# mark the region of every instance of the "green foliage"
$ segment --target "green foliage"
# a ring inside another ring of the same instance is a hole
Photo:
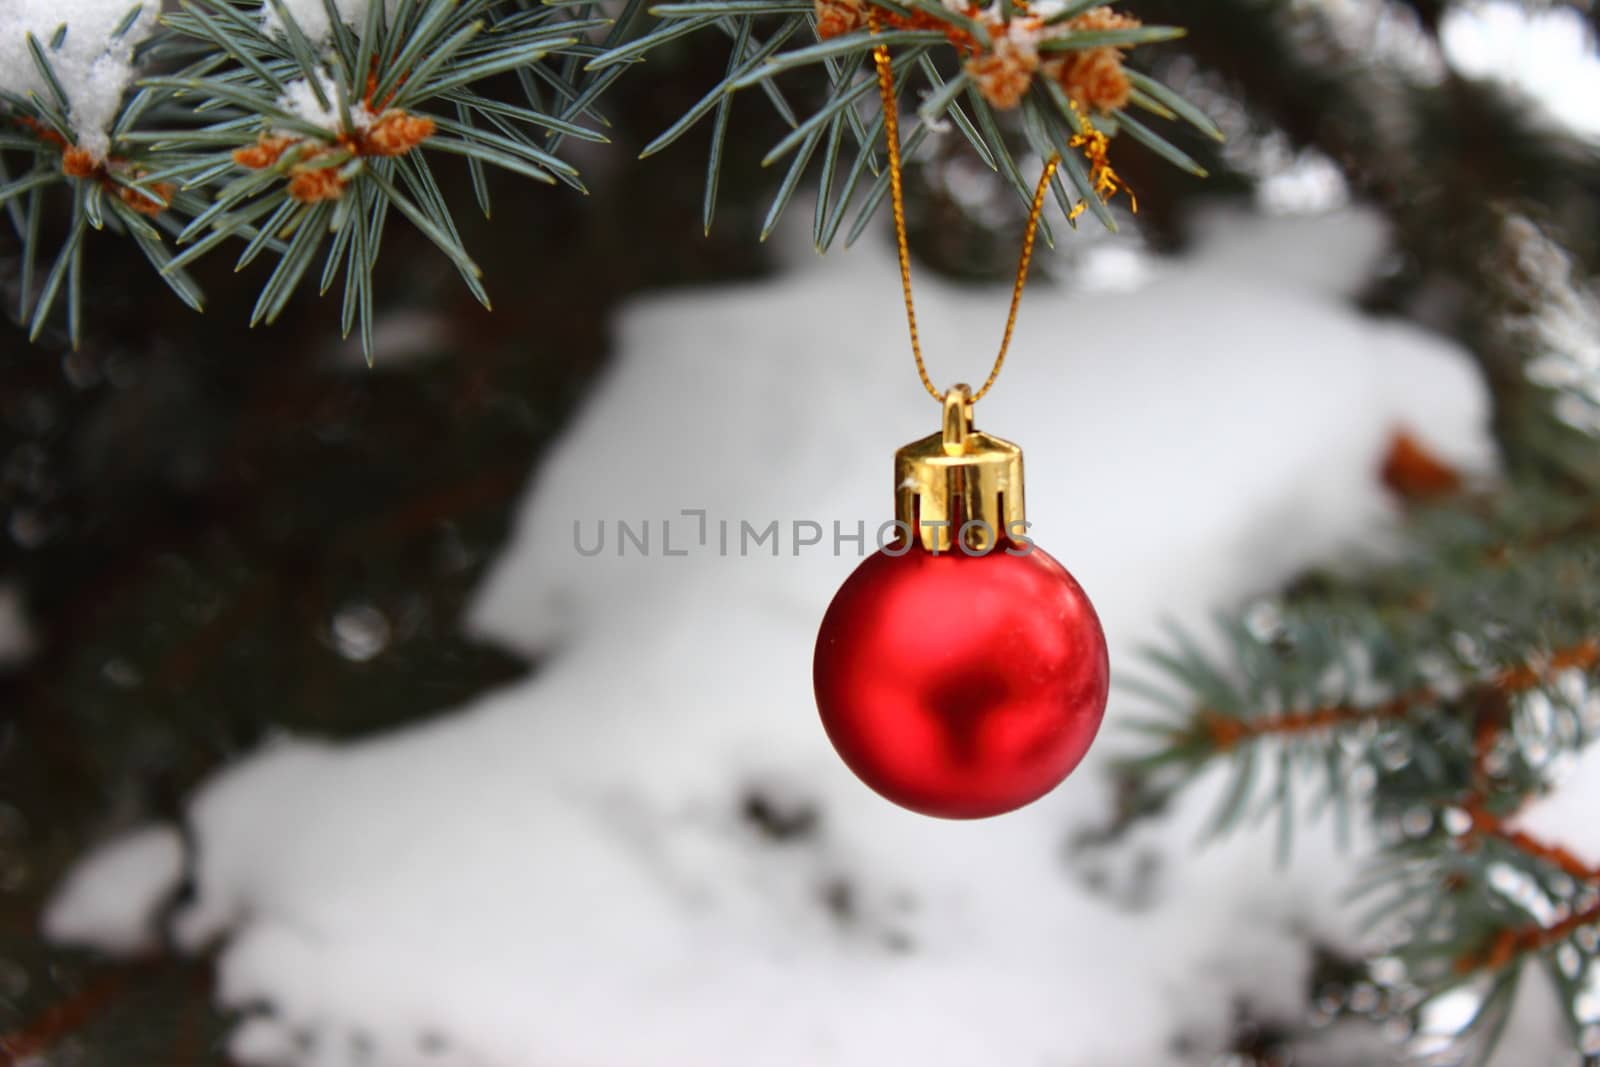
[[[1226,765],[1228,780],[1211,824],[1214,834],[1269,820],[1286,855],[1301,818],[1329,813],[1345,838],[1356,819],[1376,829],[1377,856],[1355,895],[1391,964],[1390,997],[1421,1027],[1439,997],[1464,991],[1477,1003],[1471,1023],[1451,1040],[1460,1053],[1483,1063],[1492,1054],[1522,973],[1532,965],[1544,970],[1560,994],[1576,1041],[1594,1041],[1581,997],[1583,980],[1600,961],[1600,872],[1583,867],[1556,842],[1538,842],[1515,831],[1514,817],[1527,803],[1556,789],[1578,753],[1600,735],[1600,511],[1593,491],[1570,475],[1594,450],[1594,438],[1572,424],[1572,388],[1544,389],[1545,463],[1520,467],[1506,480],[1411,504],[1398,557],[1308,575],[1282,594],[1262,599],[1219,623],[1220,651],[1207,653],[1182,633],[1149,658],[1163,682],[1134,686],[1154,709],[1129,724],[1147,738],[1148,751],[1128,764],[1140,810],[1156,810],[1214,766]],[[1509,302],[1499,310],[1505,329],[1524,332],[1555,314],[1593,314],[1553,285],[1531,303]],[[1552,247],[1525,219],[1511,218],[1501,230],[1508,257],[1551,267]],[[1581,331],[1545,331],[1529,355],[1539,361],[1583,359]]]
[[[1005,1],[969,17],[927,0],[908,5],[878,0],[886,18],[919,19],[916,28],[855,32],[816,42],[812,0],[699,0],[656,6],[650,26],[635,32],[643,0],[628,0],[612,19],[593,1],[543,4],[528,0],[400,0],[371,3],[360,26],[347,23],[336,0],[321,0],[326,26],[302,27],[283,0],[184,0],[140,51],[145,77],[123,102],[106,163],[94,177],[68,176],[62,153],[77,142],[66,94],[50,73],[48,44],[32,49],[55,98],[0,97],[0,197],[24,251],[20,311],[36,337],[64,295],[72,339],[83,333],[83,253],[88,230],[103,230],[134,240],[174,292],[198,310],[202,295],[188,268],[210,253],[231,245],[237,271],[260,259],[273,263],[251,314],[251,325],[273,322],[305,284],[342,289],[344,332],[356,329],[370,355],[375,303],[373,273],[390,219],[397,214],[429,238],[484,307],[491,301],[479,267],[467,249],[435,168],[446,155],[465,162],[478,210],[492,210],[484,168],[495,167],[535,182],[585,191],[576,167],[557,153],[567,139],[605,142],[598,100],[630,66],[692,34],[714,30],[732,41],[725,76],[643,150],[650,156],[709,118],[713,127],[702,218],[711,227],[728,138],[732,93],[758,86],[790,129],[765,160],[786,165],[762,231],[770,234],[809,172],[819,181],[813,237],[819,250],[830,247],[853,212],[846,240],[858,238],[888,190],[877,147],[883,133],[869,55],[877,43],[893,47],[901,92],[927,90],[904,144],[909,159],[945,121],[955,125],[986,164],[1004,174],[1025,202],[1032,192],[1013,151],[1014,135],[1037,155],[1064,154],[1055,192],[1064,212],[1083,202],[1110,228],[1116,224],[1069,143],[1084,121],[1053,82],[1035,86],[1016,115],[995,112],[962,69],[948,70],[958,38],[985,45],[1014,13]],[[1040,49],[1050,53],[1169,40],[1182,32],[1172,27],[1087,31],[1048,26]],[[1218,134],[1204,113],[1146,75],[1139,75],[1131,103],[1152,114]],[[1125,132],[1173,164],[1199,173],[1199,164],[1132,116],[1119,111],[1095,118],[1105,133]],[[50,196],[69,200],[65,237],[46,254]],[[381,143],[380,128],[390,114],[420,122],[399,145]],[[776,82],[781,75],[816,106],[797,112]],[[1063,17],[1091,6],[1072,3]]]
[[[64,299],[69,333],[76,344],[83,330],[85,250],[89,231],[106,231],[134,242],[174,292],[189,306],[199,311],[202,299],[196,283],[174,262],[161,234],[176,235],[179,225],[160,207],[169,206],[179,211],[199,211],[204,203],[196,194],[158,191],[152,172],[158,165],[148,150],[125,143],[124,135],[159,102],[155,95],[144,91],[125,97],[111,131],[115,162],[79,179],[64,171],[63,148],[76,140],[69,118],[69,102],[52,58],[64,42],[69,27],[61,26],[48,42],[28,36],[30,58],[50,92],[23,97],[0,89],[0,128],[0,203],[22,250],[17,319],[28,326],[30,339],[37,339],[53,312]],[[142,10],[136,2],[116,31],[118,38],[128,33]],[[47,223],[58,200],[65,203],[64,233]]]
[[[1147,749],[1128,769],[1131,816],[1176,799],[1202,773],[1228,775],[1212,827],[1221,833],[1266,820],[1286,851],[1308,815],[1375,829],[1379,849],[1368,878],[1353,889],[1381,947],[1386,1003],[1420,1027],[1443,996],[1464,997],[1477,1007],[1460,1033],[1434,1036],[1440,1063],[1484,1062],[1494,1051],[1514,994],[1531,970],[1557,990],[1578,1056],[1594,1057],[1600,1035],[1579,988],[1594,981],[1600,878],[1560,854],[1561,843],[1518,838],[1514,816],[1525,802],[1560,787],[1564,772],[1600,728],[1595,642],[1600,636],[1600,387],[1591,353],[1600,321],[1591,283],[1600,261],[1594,222],[1600,155],[1524,100],[1451,71],[1420,77],[1412,67],[1451,8],[1450,0],[1404,0],[1383,10],[1387,39],[1408,41],[1406,62],[1377,49],[1358,12],[1261,0],[1217,0],[1201,9],[1177,0],[1143,0],[1145,18],[1184,18],[1190,77],[1181,62],[1153,67],[1196,102],[1218,93],[1238,106],[1220,118],[1231,139],[1225,152],[1199,155],[1213,169],[1253,165],[1247,154],[1266,144],[1336,159],[1354,194],[1382,212],[1392,227],[1395,266],[1362,297],[1373,311],[1415,316],[1459,341],[1478,361],[1490,388],[1502,476],[1407,508],[1401,557],[1354,562],[1303,576],[1287,589],[1229,614],[1202,650],[1191,636],[1175,636],[1154,654],[1159,684],[1137,686],[1149,710],[1135,717]],[[1182,192],[1147,173],[1140,190],[1156,210]],[[1412,43],[1403,8],[1419,15]]]
[[[329,44],[318,49],[280,0],[268,0],[278,26],[244,15],[232,0],[192,0],[166,22],[171,31],[211,47],[174,75],[147,79],[146,87],[193,103],[193,115],[211,120],[191,128],[142,130],[135,136],[153,151],[173,156],[159,177],[214,189],[209,202],[181,231],[174,266],[191,262],[232,236],[246,239],[236,270],[268,250],[279,258],[254,308],[251,324],[274,321],[314,264],[320,262],[320,292],[343,281],[343,330],[358,322],[364,347],[370,352],[373,311],[372,277],[388,215],[398,211],[447,256],[477,300],[490,306],[478,266],[464,248],[429,161],[442,153],[467,159],[483,213],[492,209],[481,169],[488,164],[549,185],[559,180],[582,192],[576,169],[550,152],[542,143],[555,134],[602,142],[605,138],[574,121],[586,117],[575,87],[544,61],[553,55],[577,55],[584,34],[607,23],[585,14],[475,0],[447,3],[373,3],[361,28],[347,26],[328,0]],[[358,131],[367,130],[390,108],[431,121],[436,131],[417,150],[389,156],[361,151]],[[333,169],[341,195],[310,202],[291,194],[290,172],[308,167]],[[241,173],[234,153],[264,139],[291,139],[272,165]],[[523,99],[511,102],[477,92],[475,84],[514,70],[534,75],[519,81]],[[329,121],[314,121],[287,102],[294,90],[310,95]]]
[[[1315,573],[1223,620],[1212,652],[1180,634],[1152,656],[1165,682],[1150,688],[1146,756],[1128,768],[1141,809],[1164,803],[1214,766],[1232,775],[1211,825],[1219,833],[1266,821],[1286,852],[1305,813],[1375,827],[1379,853],[1353,895],[1382,941],[1389,1001],[1420,1023],[1442,995],[1468,992],[1478,1007],[1457,1051],[1487,1058],[1523,975],[1541,970],[1561,994],[1578,1049],[1600,1045],[1577,1000],[1597,947],[1595,881],[1504,825],[1527,800],[1548,792],[1596,731],[1596,667],[1579,652],[1595,639],[1600,567],[1600,401],[1585,345],[1600,325],[1586,286],[1600,259],[1600,155],[1548,125],[1524,102],[1453,75],[1413,80],[1341,33],[1333,7],[1268,0],[1140,0],[1138,14],[1187,29],[1181,43],[1139,51],[1129,109],[1092,119],[1136,165],[1150,233],[1194,191],[1186,175],[1230,170],[1253,137],[1322,151],[1394,225],[1397,269],[1364,297],[1371,308],[1414,314],[1463,340],[1492,385],[1505,479],[1408,509],[1402,556]],[[990,40],[988,24],[935,3],[883,0],[887,31],[817,40],[812,2],[747,0],[615,5],[517,0],[410,0],[374,5],[370,18],[314,41],[270,0],[281,29],[265,30],[259,0],[190,0],[140,52],[151,77],[128,94],[111,130],[113,167],[89,180],[65,175],[61,148],[74,138],[62,92],[0,97],[0,202],[21,249],[18,315],[35,335],[62,312],[75,339],[84,329],[93,236],[132,241],[186,303],[200,304],[188,266],[228,244],[240,263],[275,262],[252,317],[269,322],[309,280],[344,289],[343,325],[370,346],[378,255],[393,215],[438,247],[481,301],[486,289],[435,167],[464,165],[476,210],[491,212],[489,166],[569,194],[583,185],[559,150],[570,140],[605,141],[601,103],[629,70],[705,38],[729,42],[726,63],[642,151],[652,156],[709,125],[702,221],[709,230],[731,147],[735,93],[756,88],[783,125],[766,158],[776,173],[766,232],[807,185],[816,190],[812,237],[819,250],[858,238],[887,194],[870,48],[888,42],[907,111],[906,155],[931,152],[943,126],[1026,200],[1031,155],[1064,150],[1080,127],[1058,84],[1041,79],[1014,110],[995,110],[978,90],[948,34]],[[235,619],[266,613],[305,640],[303,570],[331,536],[318,525],[247,589],[220,582],[233,608],[192,625],[226,654],[197,658],[144,620],[212,616],[170,611],[183,583],[155,565],[89,641],[71,630],[70,670],[47,664],[18,701],[41,731],[79,716],[117,762],[140,759],[150,720],[186,706],[201,734],[241,688],[234,673],[255,670],[249,727],[221,747],[253,742],[285,705],[307,715],[310,699],[273,688],[279,677],[316,678],[320,648],[227,637]],[[318,522],[358,529],[348,554],[331,556],[328,589],[374,565],[360,494],[403,431],[450,424],[477,388],[464,371],[435,421],[405,413],[348,464],[355,474],[304,504],[303,463],[266,481],[295,488],[267,506],[244,552],[282,537],[277,517],[308,508]],[[457,697],[421,687],[461,659],[496,679],[515,665],[449,644],[443,624],[421,634],[392,685],[411,716]],[[434,121],[436,132],[402,157],[361,156],[340,145],[359,109],[379,102]],[[336,201],[296,202],[286,187],[311,145],[252,171],[232,155],[281,134],[321,144],[346,193]],[[164,663],[149,694],[105,696],[99,641]],[[1057,205],[1085,204],[1114,226],[1077,155],[1065,150]],[[374,675],[358,666],[319,690],[330,708],[370,699]],[[1158,26],[1131,38],[1064,32],[1044,52],[1172,37]],[[447,504],[478,461],[466,446],[432,489]],[[1413,10],[1434,29],[1451,0],[1398,0],[1384,11]],[[394,511],[406,517],[417,474],[411,464],[393,474]],[[298,81],[331,117],[314,122],[283,98]],[[283,370],[271,364],[242,393],[265,406]],[[209,386],[199,401],[163,423],[193,426],[217,403]],[[48,87],[60,33],[30,50]],[[69,571],[92,574],[105,545],[88,541]],[[406,556],[388,584],[411,593],[419,567]],[[239,420],[255,426],[287,426],[282,404]],[[185,705],[186,664],[202,660],[205,683]],[[503,395],[544,396],[546,378],[532,374]],[[1594,4],[1529,0],[1529,8],[1568,7],[1595,23]],[[34,795],[50,797],[58,763],[38,767]],[[52,669],[82,680],[50,705]],[[225,575],[233,558],[211,549],[188,553]],[[522,320],[519,336],[549,336],[551,323]],[[1054,24],[1092,7],[1092,0],[1059,7]],[[568,328],[603,314],[592,307],[561,319]],[[166,559],[166,534],[151,539],[150,559]],[[983,15],[1005,19],[1014,5],[998,0]],[[344,441],[330,428],[293,440]],[[261,487],[247,482],[232,497],[255,501]],[[521,351],[499,357],[521,374]]]
[[[772,232],[817,158],[813,242],[820,253],[833,245],[846,215],[855,210],[846,243],[858,238],[888,193],[888,176],[877,155],[884,128],[882,113],[872,116],[877,97],[870,52],[879,44],[895,47],[896,92],[923,98],[904,137],[903,156],[910,161],[934,131],[953,124],[985,165],[1004,176],[1024,205],[1031,202],[1034,187],[1015,157],[1016,135],[1040,159],[1059,152],[1065,164],[1054,182],[1057,204],[1069,219],[1082,202],[1111,230],[1117,225],[1069,141],[1083,131],[1083,118],[1054,81],[1039,77],[1017,110],[997,110],[977,89],[969,72],[950,60],[963,54],[951,41],[970,40],[985,48],[1010,14],[1008,4],[996,3],[967,16],[931,0],[877,3],[885,16],[915,23],[917,28],[887,28],[874,35],[866,27],[803,47],[778,49],[805,27],[816,30],[812,4],[803,0],[692,0],[650,8],[661,24],[647,35],[596,57],[589,68],[602,69],[636,58],[685,33],[714,24],[734,39],[727,74],[697,105],[645,147],[646,156],[669,146],[715,109],[715,130],[707,172],[704,220],[708,228],[714,209],[728,93],[759,86],[793,128],[768,151],[764,164],[788,163],[763,225],[763,238]],[[1182,37],[1177,27],[1155,26],[1109,31],[1078,31],[1056,24],[1038,47],[1041,53],[1069,52],[1109,45],[1132,46]],[[1179,119],[1220,138],[1216,126],[1197,109],[1147,75],[1141,75],[1132,104],[1163,119]],[[1096,127],[1112,136],[1120,129],[1176,166],[1203,175],[1200,164],[1122,109],[1094,117]],[[808,115],[798,119],[774,82],[788,72],[813,72],[820,66],[827,88]],[[1095,4],[1068,4],[1047,23],[1058,24]]]

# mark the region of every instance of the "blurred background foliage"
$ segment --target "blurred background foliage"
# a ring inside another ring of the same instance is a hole
[[[415,230],[393,227],[380,264],[377,366],[368,371],[356,346],[338,340],[338,303],[301,293],[273,329],[243,330],[265,269],[207,273],[208,312],[197,318],[172,297],[125,242],[94,242],[93,320],[76,352],[58,334],[30,347],[23,326],[0,322],[0,577],[24,606],[32,652],[0,678],[0,1062],[178,1067],[223,1063],[204,960],[105,965],[42,944],[38,907],[69,861],[90,843],[147,818],[180,818],[179,800],[208,771],[281,729],[341,737],[406,723],[538,667],[461,633],[464,600],[507,535],[514,505],[540,457],[607,358],[610,312],[637,291],[755,276],[772,268],[758,231],[777,176],[758,162],[783,129],[758,93],[738,96],[715,230],[703,237],[700,212],[707,128],[643,162],[633,157],[724,74],[726,42],[701,34],[661,49],[609,92],[610,146],[568,144],[592,191],[588,197],[494,175],[494,221],[461,213],[462,237],[484,268],[498,310],[484,313]],[[1156,250],[1180,250],[1190,209],[1200,199],[1258,200],[1270,180],[1320,162],[1352,197],[1380,209],[1393,225],[1395,254],[1362,298],[1371,313],[1405,315],[1466,343],[1493,383],[1500,440],[1512,465],[1546,446],[1526,431],[1528,345],[1502,324],[1525,294],[1507,266],[1504,221],[1515,210],[1565,246],[1581,280],[1600,267],[1600,151],[1510,92],[1425,62],[1449,0],[1320,3],[1297,0],[1136,0],[1125,7],[1145,20],[1188,26],[1186,41],[1141,49],[1135,61],[1206,109],[1230,136],[1223,146],[1182,130],[1172,138],[1212,172],[1202,183],[1122,139],[1113,158],[1142,205],[1135,231]],[[922,262],[953,276],[988,281],[1010,273],[1021,208],[952,135],[910,171],[913,244]],[[1238,1019],[1237,1065],[1282,1064],[1282,1041],[1301,1021]],[[1313,984],[1348,981],[1357,965],[1326,953]],[[17,285],[16,251],[0,241],[0,290]],[[1568,8],[1594,28],[1600,15],[1590,4],[1527,1],[1527,8]],[[465,168],[442,171],[452,202],[471,197]],[[1600,487],[1595,468],[1571,476]]]

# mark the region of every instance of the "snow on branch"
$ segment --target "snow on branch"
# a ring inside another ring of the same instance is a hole
[[[137,73],[135,58],[138,47],[156,31],[159,3],[154,0],[132,3],[127,0],[9,0],[0,11],[0,91],[25,101],[32,99],[61,109],[67,122],[72,146],[82,149],[96,163],[106,162],[110,149],[110,128]]]

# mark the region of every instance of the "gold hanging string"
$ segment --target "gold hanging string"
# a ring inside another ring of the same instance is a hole
[[[913,356],[922,384],[935,401],[943,403],[946,397],[934,384],[927,370],[921,348],[911,284],[909,247],[906,230],[898,118],[890,56],[887,46],[880,44],[874,48],[873,57],[882,100],[887,146],[892,210],[904,302]],[[1038,226],[1051,180],[1060,164],[1060,154],[1052,154],[1045,164],[1032,200],[1004,332],[998,352],[985,382],[972,397],[972,402],[982,399],[994,385],[1006,360],[1033,254]],[[868,2],[867,14],[870,31],[876,35],[880,30],[880,17],[876,7]]]

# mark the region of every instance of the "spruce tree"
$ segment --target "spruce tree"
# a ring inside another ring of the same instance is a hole
[[[14,575],[36,636],[32,656],[7,676],[0,746],[0,888],[8,891],[0,986],[0,1047],[17,1063],[72,1047],[94,1064],[212,1063],[203,977],[176,962],[107,966],[45,946],[33,932],[35,906],[85,839],[148,814],[170,815],[204,772],[284,725],[350,734],[425,713],[520,673],[527,665],[458,633],[462,600],[505,535],[514,493],[601,359],[605,311],[636,288],[762,270],[758,245],[805,193],[818,252],[860,240],[889,192],[870,49],[893,49],[919,252],[951,272],[991,274],[1043,157],[1062,156],[1046,238],[1070,242],[1074,226],[1138,227],[1159,247],[1183,243],[1185,210],[1201,197],[1249,196],[1271,144],[1327,160],[1391,223],[1399,262],[1362,295],[1372,314],[1406,315],[1462,342],[1491,383],[1501,474],[1470,479],[1401,438],[1385,474],[1406,507],[1404,552],[1373,563],[1334,562],[1219,620],[1221,656],[1181,633],[1151,651],[1148,694],[1114,705],[1144,736],[1146,755],[1123,768],[1126,822],[1186,801],[1185,785],[1219,762],[1233,775],[1215,830],[1244,833],[1265,816],[1287,852],[1308,805],[1373,828],[1383,846],[1356,899],[1392,937],[1364,960],[1337,961],[1327,982],[1381,989],[1358,1013],[1413,1022],[1442,994],[1470,989],[1478,1008],[1447,1055],[1488,1059],[1523,974],[1542,971],[1560,992],[1575,1058],[1600,1064],[1600,1028],[1582,1000],[1600,944],[1600,874],[1564,845],[1520,831],[1516,817],[1600,730],[1600,369],[1599,350],[1600,152],[1503,87],[1371,46],[1371,18],[1426,52],[1459,0],[1406,0],[1350,6],[1247,0],[947,4],[926,0],[575,0],[182,0],[11,0],[0,13],[0,208],[3,212],[6,572]],[[937,162],[967,152],[990,174],[1003,225],[926,222],[951,217]],[[424,346],[454,353],[403,374],[345,370],[341,333],[370,359],[384,350],[384,323],[431,322]],[[1593,4],[1526,0],[1528,10],[1562,10],[1600,30]],[[514,298],[533,272],[541,299]]]

